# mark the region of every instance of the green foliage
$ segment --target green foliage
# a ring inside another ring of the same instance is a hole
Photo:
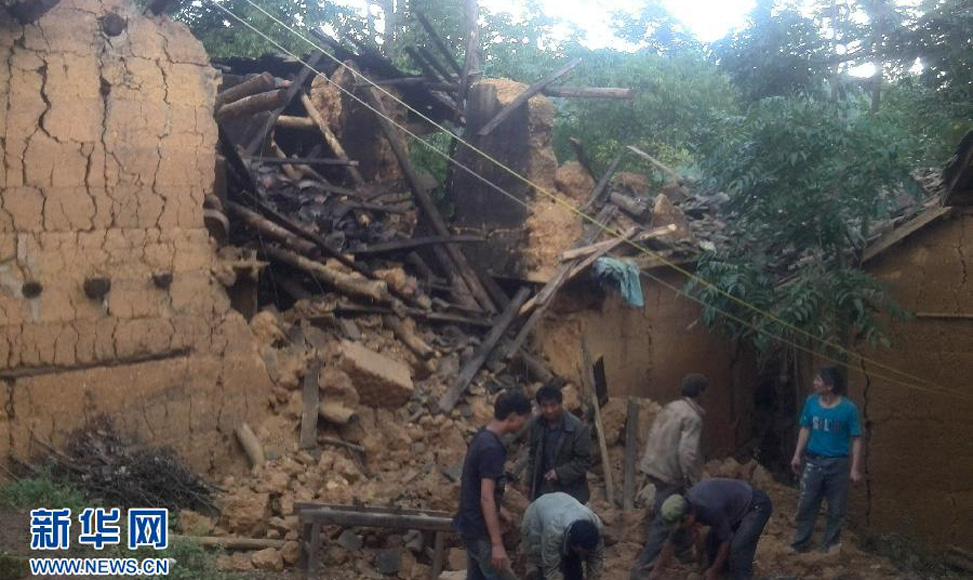
[[[802,98],[772,98],[751,106],[745,115],[721,119],[713,124],[697,153],[708,187],[728,193],[724,219],[731,227],[729,243],[716,254],[705,255],[699,262],[698,274],[713,285],[689,284],[705,302],[704,319],[710,325],[722,325],[733,337],[750,339],[763,352],[770,350],[773,343],[767,334],[754,331],[752,327],[792,338],[806,334],[818,340],[842,343],[849,339],[879,344],[887,343],[877,314],[904,315],[889,298],[882,285],[858,268],[858,257],[868,237],[869,224],[886,215],[892,199],[905,189],[918,193],[909,175],[913,161],[908,139],[882,116],[872,116],[843,106]],[[759,312],[742,305],[743,300],[758,308]],[[800,263],[796,271],[787,270],[792,263]]]
[[[827,45],[815,23],[794,10],[772,11],[773,2],[762,0],[751,13],[748,24],[744,29],[732,33],[711,47],[720,67],[740,90],[746,102],[754,102],[766,97],[818,93],[824,88],[823,81],[829,70],[826,63]]]
[[[692,165],[691,145],[700,139],[700,131],[715,114],[736,109],[736,93],[724,76],[699,53],[682,53],[664,56],[647,49],[632,54],[603,49],[573,53],[583,57],[583,64],[574,71],[570,84],[577,86],[629,87],[637,90],[634,102],[573,99],[559,103],[554,139],[556,154],[560,160],[573,158],[568,140],[573,137],[582,140],[593,163],[604,168],[624,145],[635,145],[674,167]]]
[[[28,561],[24,558],[18,557],[5,551],[0,548],[0,580],[17,580],[21,578],[25,578],[30,575],[30,571]]]
[[[46,470],[33,477],[22,479],[0,486],[0,505],[17,509],[32,509],[44,507],[55,509],[66,508],[71,508],[73,513],[78,513],[91,504],[82,492],[62,482],[55,481],[50,470]]]

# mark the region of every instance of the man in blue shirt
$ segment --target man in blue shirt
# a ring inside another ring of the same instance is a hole
[[[796,532],[792,547],[799,551],[806,551],[809,547],[815,523],[822,501],[826,498],[828,502],[827,521],[822,547],[826,549],[839,542],[841,530],[846,519],[849,481],[857,484],[861,479],[861,429],[857,407],[844,396],[845,390],[844,379],[836,368],[824,368],[817,372],[813,383],[814,393],[807,399],[800,420],[801,427],[791,464],[795,474],[801,474],[803,454],[803,470],[796,524]]]
[[[502,541],[501,520],[511,525],[510,516],[500,509],[505,485],[504,469],[507,453],[501,437],[520,431],[531,414],[531,405],[525,394],[518,392],[504,392],[498,396],[494,406],[494,418],[489,424],[478,432],[470,444],[462,472],[459,510],[453,521],[454,528],[460,533],[461,541],[467,551],[467,580],[509,580],[513,578],[509,559]]]

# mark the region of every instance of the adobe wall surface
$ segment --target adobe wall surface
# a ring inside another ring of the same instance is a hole
[[[271,385],[246,322],[230,308],[226,294],[210,273],[216,258],[201,216],[204,196],[212,190],[217,132],[212,113],[217,78],[201,45],[182,24],[143,17],[128,0],[64,0],[36,23],[23,27],[0,14],[0,130],[3,161],[0,165],[0,374],[0,457],[12,452],[24,458],[31,452],[31,433],[58,444],[68,432],[101,413],[110,413],[127,434],[137,434],[147,443],[172,445],[199,470],[228,469],[244,461],[233,451],[232,429],[244,420],[258,421]],[[109,277],[112,286],[104,298],[89,298],[83,289],[86,278]]]
[[[927,227],[869,263],[869,272],[887,284],[899,305],[918,314],[914,320],[890,323],[893,348],[865,350],[862,354],[872,360],[863,364],[868,376],[853,372],[850,377],[850,394],[860,406],[867,422],[867,523],[878,530],[907,532],[921,541],[939,545],[954,544],[973,548],[973,384],[973,282],[970,278],[973,254],[973,215],[962,215]],[[918,378],[913,380],[879,367],[880,363]],[[960,397],[927,390],[942,387],[959,392]],[[910,389],[889,378],[916,385]]]
[[[708,411],[704,429],[704,445],[710,458],[733,452],[749,438],[753,403],[753,382],[756,372],[753,357],[715,333],[708,332],[699,320],[699,305],[654,282],[643,278],[644,309],[629,307],[615,291],[603,292],[587,282],[575,283],[561,292],[555,305],[538,332],[534,343],[549,360],[553,371],[573,381],[579,381],[580,342],[582,333],[587,336],[592,359],[604,355],[609,395],[647,397],[662,403],[678,398],[681,379],[686,373],[701,372],[709,378],[711,386],[702,402]],[[680,287],[685,281],[677,273],[655,273],[672,286]]]

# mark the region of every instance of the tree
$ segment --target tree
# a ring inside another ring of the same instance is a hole
[[[730,228],[728,245],[700,259],[697,274],[711,284],[690,283],[690,288],[704,301],[703,318],[708,324],[724,328],[732,337],[749,339],[761,352],[772,352],[775,340],[757,328],[809,345],[810,339],[849,346],[852,341],[887,342],[878,314],[903,315],[884,291],[884,286],[860,270],[859,257],[870,236],[870,225],[887,214],[893,199],[904,190],[919,193],[909,174],[913,161],[910,138],[886,118],[868,114],[866,101],[857,109],[807,98],[771,98],[752,105],[743,116],[720,118],[698,152],[708,187],[729,194],[723,218]]]

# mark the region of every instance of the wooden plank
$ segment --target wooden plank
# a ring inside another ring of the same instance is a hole
[[[303,86],[312,74],[316,74],[312,69],[316,68],[323,55],[322,51],[316,51],[310,57],[306,64],[310,66],[304,66],[301,71],[291,82],[291,86],[287,90],[282,104],[276,109],[272,111],[269,117],[250,143],[244,150],[244,157],[249,157],[254,155],[257,151],[261,149],[267,136],[275,125],[278,117],[291,102],[296,95],[302,90]]]
[[[617,238],[611,239],[586,246],[580,247],[565,251],[560,256],[560,261],[567,261],[592,254],[600,251],[607,246],[610,246],[616,242]],[[674,233],[678,228],[674,223],[669,225],[653,229],[642,233],[634,238],[640,242]]]
[[[307,94],[302,92],[300,96],[300,100],[308,115],[318,128],[327,144],[331,149],[337,158],[345,160],[349,159],[348,155],[343,147]],[[357,168],[350,165],[347,170],[349,175],[358,186],[364,185],[365,181]]]
[[[303,379],[303,408],[299,442],[300,449],[310,449],[317,447],[317,430],[319,414],[319,391],[318,376],[321,369],[321,361],[316,359],[307,371]]]
[[[610,88],[588,87],[547,87],[542,92],[545,96],[564,98],[579,98],[602,99],[627,100],[634,100],[636,90],[627,88]]]
[[[305,501],[297,501],[293,504],[296,510],[312,510],[324,508],[342,511],[385,514],[395,514],[418,515],[438,517],[450,517],[454,514],[446,511],[416,508],[407,508],[394,505],[382,506],[336,504],[323,502]]]
[[[388,114],[373,88],[363,91],[369,105],[379,113],[380,123],[385,133],[386,138],[401,168],[421,210],[428,220],[437,235],[447,237],[452,235],[437,208],[412,167],[409,157],[395,127],[389,120]],[[442,265],[452,277],[461,279],[473,297],[485,312],[492,313],[498,311],[463,254],[455,245],[450,244],[442,248],[449,257]],[[463,300],[463,296],[456,296],[457,300]]]
[[[480,129],[477,134],[481,137],[487,136],[501,123],[512,114],[514,110],[523,105],[532,97],[579,65],[582,59],[575,58],[540,80],[531,85],[522,93],[509,103],[495,116]]]
[[[449,237],[437,236],[419,237],[382,243],[372,244],[365,248],[349,252],[356,256],[372,256],[413,250],[420,247],[439,244],[466,243],[479,243],[487,241],[482,236],[468,235],[447,236]]]
[[[493,327],[476,350],[473,356],[461,370],[447,392],[439,399],[439,408],[448,414],[455,406],[458,401],[506,331],[515,319],[521,306],[526,300],[530,293],[530,288],[526,287],[521,287],[501,314],[496,319]]]
[[[601,418],[600,409],[592,364],[588,348],[586,335],[582,335],[581,339],[582,371],[582,379],[590,393],[596,431],[602,463],[606,493],[606,499],[611,507],[615,507],[614,490],[611,468],[604,428]]]
[[[422,13],[418,11],[413,12],[422,27],[430,38],[437,49],[446,61],[449,66],[455,71],[456,75],[461,76],[463,70],[441,37]]]
[[[650,155],[633,146],[630,145],[626,147],[628,149],[649,162],[665,173],[671,178],[680,182],[683,178],[680,174]]]
[[[323,507],[318,508],[299,510],[300,521],[326,525],[335,525],[347,527],[359,526],[398,529],[411,529],[450,532],[452,528],[452,518],[448,517],[413,514],[381,513]]]
[[[279,549],[284,547],[287,541],[262,538],[249,538],[222,536],[218,537],[204,536],[195,536],[172,534],[170,538],[176,540],[184,540],[193,542],[204,547],[216,547],[234,550],[255,550],[269,548]]]
[[[949,215],[954,211],[952,207],[936,207],[928,210],[882,237],[865,249],[862,258],[862,263],[868,262],[904,240],[916,232],[937,220]]]
[[[355,167],[359,166],[358,160],[321,158],[283,157],[276,157],[254,156],[245,159],[245,161],[274,165],[279,165],[288,164],[297,165],[301,164],[306,165],[350,166]]]
[[[628,399],[625,435],[624,473],[623,488],[623,509],[632,510],[635,506],[636,482],[636,460],[638,448],[639,410],[638,403],[632,398]]]
[[[311,533],[308,542],[308,554],[309,554],[306,573],[307,580],[315,580],[319,577],[318,574],[321,545],[321,525],[318,521],[311,524]]]
[[[443,564],[445,548],[445,533],[441,531],[436,531],[434,538],[434,549],[430,574],[430,580],[438,580],[443,568]]]
[[[580,206],[579,211],[584,212],[589,208],[598,204],[607,196],[608,190],[608,186],[612,177],[616,171],[624,156],[624,151],[618,154],[613,160],[592,191],[585,203]]]

